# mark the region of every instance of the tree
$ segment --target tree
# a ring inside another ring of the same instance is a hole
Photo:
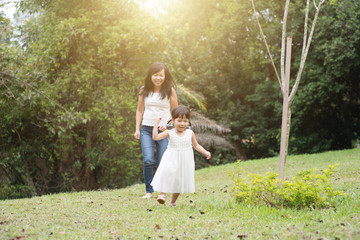
[[[284,11],[282,27],[281,50],[281,65],[280,77],[279,75],[271,54],[264,34],[261,27],[254,4],[254,0],[252,0],[254,14],[259,25],[260,31],[276,74],[279,83],[283,98],[283,111],[282,116],[281,139],[280,154],[279,179],[284,180],[284,170],[288,147],[291,119],[291,105],[295,97],[299,84],[309,49],[320,10],[325,1],[326,0],[321,0],[317,3],[314,1],[315,12],[310,32],[308,32],[308,26],[310,6],[310,0],[306,0],[303,41],[299,68],[297,73],[295,82],[290,92],[289,93],[290,73],[292,37],[287,37],[287,43],[285,43],[287,32],[287,24],[290,0],[286,0]],[[285,51],[286,53],[286,66],[285,63]]]

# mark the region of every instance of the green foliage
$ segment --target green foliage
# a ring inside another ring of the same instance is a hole
[[[139,143],[133,139],[137,93],[149,63],[156,61],[166,62],[180,87],[178,91],[179,103],[185,104],[223,125],[231,127],[231,132],[224,134],[236,149],[247,154],[248,158],[255,158],[278,155],[281,107],[280,91],[262,41],[251,8],[250,1],[184,0],[159,1],[163,11],[142,8],[139,1],[119,1],[21,0],[18,5],[23,12],[34,13],[15,29],[13,25],[0,10],[0,135],[0,174],[2,183],[36,189],[32,194],[99,188],[113,188],[141,181],[141,153]],[[300,86],[292,108],[292,124],[289,148],[291,154],[350,148],[359,135],[359,38],[359,1],[331,1],[321,11]],[[281,27],[284,3],[280,1],[255,1],[261,22],[276,63],[279,62]],[[291,1],[288,29],[293,36],[293,59],[292,80],[298,66],[303,31],[303,17],[304,1]],[[234,158],[228,147],[214,146],[211,150],[214,156],[210,163],[198,156],[197,168],[231,162]],[[189,93],[197,92],[196,101],[188,99]]]
[[[1,200],[8,199],[27,198],[34,196],[34,192],[36,192],[36,190],[32,188],[25,185],[14,185],[4,184],[0,184],[0,198]]]
[[[299,209],[302,208],[322,208],[331,206],[331,201],[334,196],[345,196],[344,192],[335,190],[330,180],[330,179],[334,173],[336,164],[334,165],[329,165],[329,169],[324,169],[321,173],[317,174],[313,173],[316,169],[301,171],[292,179],[287,179],[283,181],[279,181],[278,174],[269,172],[265,175],[255,174],[248,174],[248,179],[241,177],[241,170],[232,176],[234,185],[232,190],[238,202],[261,204],[264,203],[267,205],[275,207],[287,207]]]
[[[157,24],[145,20],[148,16],[139,10],[139,6],[131,1],[116,2],[112,1],[89,1],[85,2],[71,1],[30,1],[21,1],[20,7],[24,10],[38,13],[19,28],[21,36],[25,36],[19,43],[24,47],[15,54],[5,54],[17,46],[16,42],[12,45],[1,45],[1,56],[5,55],[9,57],[0,63],[9,86],[1,89],[1,105],[5,118],[0,119],[1,126],[2,148],[7,150],[1,152],[3,164],[4,181],[8,184],[17,184],[36,188],[34,195],[62,191],[103,188],[124,187],[138,181],[141,175],[140,146],[133,138],[134,122],[129,120],[134,118],[138,89],[147,67],[153,58],[154,52],[161,47],[161,31],[153,31]]]
[[[359,138],[360,117],[359,104],[359,94],[360,85],[358,79],[360,71],[360,53],[358,47],[360,44],[360,32],[357,26],[360,22],[359,14],[360,8],[360,1],[339,1],[339,4],[329,5],[325,5],[317,24],[317,31],[315,32],[313,42],[304,71],[303,80],[299,86],[299,90],[292,109],[293,117],[289,148],[290,153],[310,153],[318,152],[330,149],[343,149],[352,147],[352,141]]]

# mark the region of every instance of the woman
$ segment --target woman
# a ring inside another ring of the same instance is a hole
[[[154,165],[159,166],[163,154],[166,149],[168,144],[168,140],[164,139],[156,141],[152,139],[153,128],[158,117],[161,116],[163,120],[159,124],[159,132],[165,130],[167,121],[171,119],[171,110],[175,108],[178,104],[176,92],[174,88],[175,84],[169,71],[165,64],[161,63],[155,63],[150,66],[144,79],[144,84],[139,91],[137,111],[136,112],[136,130],[134,136],[136,139],[140,139],[143,156],[143,171],[146,193],[142,198],[148,198],[152,197],[153,188],[150,184],[153,178]],[[156,146],[156,156],[154,151]]]

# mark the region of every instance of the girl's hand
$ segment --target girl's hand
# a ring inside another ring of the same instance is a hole
[[[205,155],[207,160],[209,160],[211,157],[211,153],[207,151],[203,154]]]
[[[158,125],[162,118],[163,117],[158,117],[155,123],[157,125]]]
[[[139,140],[140,138],[140,132],[138,129],[134,134],[135,139]]]

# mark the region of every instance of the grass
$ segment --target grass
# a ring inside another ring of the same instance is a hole
[[[230,192],[231,180],[228,173],[235,170],[235,164],[230,164],[203,169],[196,171],[196,193],[180,195],[176,208],[158,204],[155,198],[147,199],[139,198],[145,193],[143,184],[133,186],[122,189],[71,193],[64,193],[24,199],[0,201],[0,239],[360,239],[360,149],[337,151],[308,155],[288,156],[285,176],[294,176],[299,170],[318,169],[324,169],[331,164],[338,163],[334,178],[334,184],[338,190],[346,191],[346,197],[336,201],[336,208],[311,210],[277,209],[265,206],[260,206],[237,204]],[[277,172],[279,157],[242,162],[241,167],[248,173],[256,173]]]

